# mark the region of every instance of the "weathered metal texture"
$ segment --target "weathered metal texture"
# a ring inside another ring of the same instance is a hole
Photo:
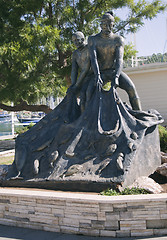
[[[160,158],[159,139],[157,125],[162,122],[162,118],[157,112],[153,110],[149,112],[139,111],[135,111],[121,101],[115,89],[111,87],[110,91],[100,91],[96,89],[88,106],[82,114],[75,98],[74,94],[68,94],[60,104],[50,113],[28,131],[16,138],[16,151],[15,160],[8,174],[7,179],[3,184],[6,185],[24,185],[37,187],[39,181],[39,187],[59,189],[65,189],[97,191],[106,188],[110,186],[114,187],[118,184],[125,186],[130,185],[138,176],[149,176],[160,164]]]

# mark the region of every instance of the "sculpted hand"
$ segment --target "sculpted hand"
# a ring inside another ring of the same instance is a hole
[[[116,76],[113,80],[111,84],[112,87],[117,88],[119,85],[119,80],[117,79],[120,79]]]

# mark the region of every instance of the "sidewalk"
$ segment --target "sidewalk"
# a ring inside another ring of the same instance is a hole
[[[0,136],[0,140],[4,140],[13,139],[15,138],[15,135],[3,135],[5,136]]]
[[[60,233],[56,233],[43,231],[28,229],[20,228],[16,227],[6,226],[0,225],[0,240],[140,240],[138,239],[147,240],[167,240],[167,238],[166,236],[158,237],[151,237],[139,238],[135,237],[127,238],[121,238],[101,237],[94,237],[78,235],[72,235]]]

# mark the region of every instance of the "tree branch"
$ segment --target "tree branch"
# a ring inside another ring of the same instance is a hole
[[[86,15],[91,13],[93,15],[98,8],[102,6],[100,5],[106,1],[102,0],[101,1],[94,6],[93,6],[87,10],[84,14]]]
[[[15,112],[19,111],[23,111],[23,110],[35,112],[41,111],[46,113],[46,114],[52,111],[53,110],[46,105],[28,105],[27,102],[23,101],[19,104],[14,106],[10,106],[0,103],[0,108],[7,111],[15,111]]]

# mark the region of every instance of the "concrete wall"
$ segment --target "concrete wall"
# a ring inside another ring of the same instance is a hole
[[[110,197],[92,194],[81,194],[66,192],[60,192],[40,190],[22,190],[6,188],[0,188],[0,224],[44,230],[49,231],[97,236],[122,237],[126,237],[162,235],[167,235],[167,194],[152,194],[142,195],[116,196]]]
[[[143,110],[156,109],[162,115],[165,120],[164,125],[167,125],[167,63],[158,63],[154,64],[150,64],[137,67],[124,69],[123,71],[131,78],[135,85],[141,100]],[[128,102],[128,98],[126,93],[122,90],[118,90],[120,96],[124,101]]]

